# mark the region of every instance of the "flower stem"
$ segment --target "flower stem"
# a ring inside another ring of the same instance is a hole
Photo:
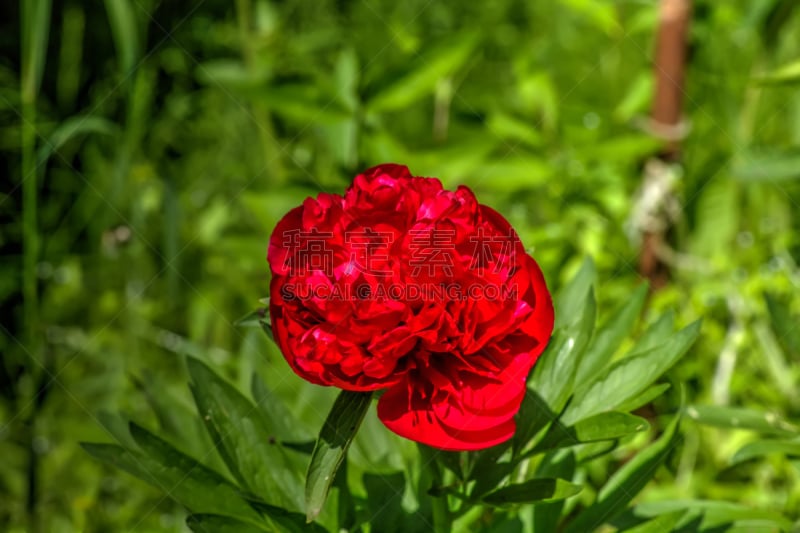
[[[449,508],[447,494],[444,493],[431,498],[431,502],[433,519],[433,528],[436,533],[450,533],[452,528],[452,522],[453,516]],[[444,480],[440,466],[436,459],[437,451],[425,445],[419,445],[419,447],[423,469],[427,469],[431,473],[432,483],[432,487],[440,487],[444,486]]]

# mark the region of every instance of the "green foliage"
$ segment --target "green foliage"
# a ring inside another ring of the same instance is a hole
[[[332,484],[316,526],[368,530],[374,519],[386,530],[425,531],[450,519],[455,530],[553,531],[601,520],[622,531],[782,531],[797,527],[800,491],[796,445],[800,415],[800,179],[800,100],[797,93],[800,11],[795,0],[694,1],[684,103],[687,126],[675,190],[677,213],[663,253],[672,273],[668,286],[649,296],[635,269],[639,248],[635,211],[644,162],[662,147],[647,124],[655,90],[652,53],[658,18],[656,2],[446,2],[210,0],[185,6],[151,0],[108,0],[100,3],[28,1],[4,5],[0,74],[0,160],[9,185],[0,194],[0,297],[4,319],[0,332],[0,531],[183,531],[198,531],[306,529],[304,473],[336,392],[299,381],[260,328],[234,324],[267,290],[266,245],[280,216],[319,191],[341,192],[356,171],[389,160],[407,164],[415,174],[439,176],[449,188],[463,183],[510,220],[556,290],[558,332],[535,368],[513,442],[475,455],[438,454],[430,465],[413,445],[385,431],[369,407]],[[511,486],[536,488],[543,479],[564,480],[583,489],[564,500],[491,506],[481,498]],[[687,406],[669,453],[656,453],[686,397]],[[116,444],[86,445],[98,462],[74,443],[115,440]],[[139,483],[107,464],[118,466],[147,482]],[[261,311],[246,324],[257,326],[265,317]]]

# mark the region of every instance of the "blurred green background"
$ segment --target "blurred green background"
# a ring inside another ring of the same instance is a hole
[[[0,164],[7,179],[0,195],[2,329],[0,333],[0,529],[7,531],[183,531],[185,512],[154,489],[88,457],[77,442],[108,439],[106,412],[120,411],[152,427],[183,423],[192,409],[182,354],[199,356],[246,389],[253,371],[257,371],[308,428],[318,428],[335,392],[306,384],[294,376],[262,331],[235,326],[268,292],[267,241],[282,214],[319,191],[341,192],[359,170],[381,162],[403,162],[417,175],[438,176],[449,188],[464,183],[511,221],[555,288],[571,276],[587,255],[598,265],[600,309],[615,309],[638,284],[637,198],[645,161],[662,147],[646,128],[654,92],[653,53],[658,20],[658,2],[645,0],[527,2],[264,0],[165,2],[150,0],[26,1],[0,6]],[[800,62],[800,5],[793,0],[696,0],[691,19],[684,105],[688,129],[675,186],[667,260],[672,278],[650,301],[648,316],[673,308],[682,323],[704,317],[702,339],[672,374],[691,404],[739,407],[797,422],[800,417]],[[661,497],[726,499],[800,517],[800,462],[789,453],[771,453],[736,470],[727,469],[732,453],[759,436],[731,416],[686,424],[684,444],[641,497],[645,501]],[[156,417],[158,404],[169,404],[175,420]],[[656,409],[675,409],[677,394]]]

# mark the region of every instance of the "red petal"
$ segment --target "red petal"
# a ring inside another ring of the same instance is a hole
[[[411,409],[408,405],[408,384],[404,381],[387,390],[378,403],[378,417],[390,430],[403,437],[437,448],[450,451],[467,451],[484,449],[501,443],[514,436],[515,424],[513,417],[494,427],[476,430],[457,430],[443,425],[431,407],[424,409]]]

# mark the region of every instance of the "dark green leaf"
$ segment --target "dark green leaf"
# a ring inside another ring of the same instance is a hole
[[[239,494],[238,489],[220,475],[137,426],[131,426],[131,430],[144,453],[134,452],[117,445],[86,443],[82,444],[83,448],[94,457],[124,470],[162,490],[172,498],[192,511],[202,511],[237,518],[253,524],[261,524],[261,518]]]
[[[516,418],[517,427],[514,435],[512,439],[512,444],[515,455],[519,455],[536,435],[557,417],[550,409],[545,401],[533,390],[528,388],[522,402]]]
[[[267,318],[267,309],[259,308],[249,313],[235,322],[235,325],[239,327],[262,327],[262,322],[268,322]]]
[[[494,491],[482,497],[482,502],[495,506],[508,506],[508,505],[560,500],[568,498],[580,492],[582,487],[565,480],[556,478],[546,478],[542,479],[534,479],[521,483],[507,486]]]
[[[367,495],[366,507],[374,530],[389,533],[404,531],[402,501],[405,488],[405,477],[402,471],[388,474],[365,474],[363,480]]]
[[[187,517],[186,524],[194,533],[261,533],[270,531],[270,529],[255,526],[244,522],[223,516],[211,514],[193,514]]]
[[[536,469],[536,478],[551,477],[565,479],[574,479],[576,464],[576,458],[573,450],[563,449],[546,453]],[[557,531],[562,512],[565,506],[565,500],[545,502],[533,506],[533,513],[534,531]]]
[[[342,391],[337,398],[322,428],[314,450],[306,477],[305,498],[307,518],[310,523],[321,511],[337,472],[358,429],[371,403],[372,393]]]
[[[107,135],[111,135],[117,131],[115,124],[101,117],[86,116],[78,115],[64,120],[50,136],[48,140],[39,149],[37,155],[37,165],[41,166],[46,163],[50,156],[72,139],[90,133],[97,133]]]
[[[251,380],[251,393],[268,427],[282,441],[300,442],[308,441],[312,438],[309,432],[301,425],[297,424],[296,419],[278,396],[271,391],[260,377],[254,373]]]
[[[307,532],[318,533],[325,533],[326,529],[316,523],[307,523],[306,518],[303,514],[295,512],[291,512],[276,506],[271,505],[265,502],[251,499],[249,502],[252,507],[263,515],[269,518],[272,523],[279,527],[279,531],[291,533],[303,533]]]
[[[290,509],[302,509],[302,475],[290,468],[285,452],[277,442],[275,433],[267,425],[258,409],[235,388],[220,378],[203,363],[193,358],[187,358],[187,363],[193,382],[192,391],[200,414],[204,421],[213,441],[228,467],[240,483],[265,501]]]
[[[120,70],[124,81],[128,79],[135,67],[139,56],[140,50],[136,29],[138,27],[133,7],[128,0],[105,0],[106,8],[119,61]]]

